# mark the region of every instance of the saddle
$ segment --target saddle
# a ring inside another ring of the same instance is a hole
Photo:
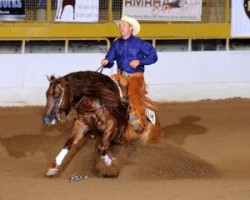
[[[133,126],[134,130],[138,131],[142,130],[146,126],[148,122],[150,122],[154,123],[155,121],[155,117],[154,112],[157,112],[158,110],[157,106],[154,103],[150,98],[146,97],[147,92],[146,91],[146,86],[144,82],[138,95],[138,91],[133,91],[133,88],[138,87],[138,82],[132,80],[132,81],[121,74],[115,74],[110,77],[117,83],[120,93],[121,100],[127,97],[129,100],[129,123]],[[133,76],[143,76],[138,73],[137,75],[137,73]],[[128,88],[128,83],[130,84]]]

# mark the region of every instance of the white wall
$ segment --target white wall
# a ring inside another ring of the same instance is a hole
[[[148,67],[146,73],[145,73],[148,83],[150,83],[150,96],[159,101],[195,101],[205,99],[221,99],[237,97],[248,98],[250,97],[250,51],[234,51],[215,51],[213,52],[179,52],[159,53],[159,62],[153,67]]]
[[[214,52],[171,52],[159,53],[159,60],[156,64],[146,67],[145,77],[149,87],[149,96],[155,101],[195,101],[205,99],[220,99],[236,97],[250,98],[250,66],[249,51],[234,52],[230,51],[216,51]],[[0,55],[0,106],[14,106],[41,105],[45,105],[45,93],[48,86],[46,75],[62,76],[68,73],[81,70],[97,70],[105,54],[99,53],[90,53],[88,54],[13,54]],[[117,70],[104,69],[104,73],[110,75]]]

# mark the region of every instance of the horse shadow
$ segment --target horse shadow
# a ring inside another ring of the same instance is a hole
[[[179,123],[175,124],[168,125],[162,128],[163,135],[163,139],[170,141],[178,145],[183,145],[188,137],[191,136],[198,135],[202,135],[206,133],[207,132],[207,128],[201,125],[197,124],[201,119],[200,117],[191,115],[189,116],[181,117]]]

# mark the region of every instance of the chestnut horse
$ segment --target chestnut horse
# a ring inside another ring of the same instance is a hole
[[[72,129],[71,135],[62,149],[53,162],[46,175],[52,176],[57,174],[59,167],[66,155],[73,145],[77,144],[82,137],[91,131],[96,131],[101,134],[101,141],[98,147],[98,152],[106,166],[112,165],[112,158],[106,153],[111,143],[120,144],[137,139],[141,144],[158,143],[161,137],[160,124],[157,115],[155,125],[149,121],[146,127],[140,132],[136,132],[129,123],[129,117],[128,110],[129,106],[126,97],[121,98],[119,88],[116,82],[108,76],[105,75],[98,72],[86,71],[83,72],[76,72],[68,74],[62,77],[56,78],[54,76],[48,77],[50,84],[46,94],[47,101],[43,118],[46,125],[50,125],[60,121],[60,114],[64,112],[66,116],[70,114],[73,109],[77,112],[77,116]]]

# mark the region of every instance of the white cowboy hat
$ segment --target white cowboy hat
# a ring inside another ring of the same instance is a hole
[[[135,19],[131,17],[125,16],[121,16],[123,17],[119,20],[116,20],[115,22],[118,26],[120,22],[123,21],[127,22],[128,23],[133,27],[133,31],[132,33],[133,35],[137,35],[140,31],[140,26],[139,22]]]

